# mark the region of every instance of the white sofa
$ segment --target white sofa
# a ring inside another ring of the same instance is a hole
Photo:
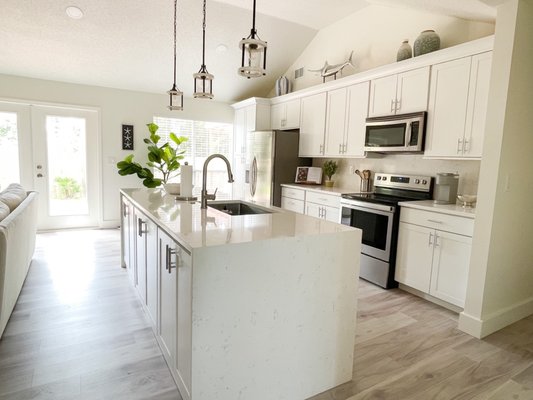
[[[25,192],[25,197],[17,206],[14,195],[5,195],[13,185],[0,194],[0,321],[0,338],[1,338],[19,295],[23,285],[34,253],[37,223],[38,193],[34,192]],[[7,204],[9,211],[5,211]]]

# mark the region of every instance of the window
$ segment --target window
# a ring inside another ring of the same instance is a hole
[[[179,136],[184,136],[190,139],[179,147],[185,150],[185,158],[182,162],[187,162],[193,166],[193,195],[199,197],[201,193],[203,164],[208,156],[214,153],[219,153],[227,157],[230,163],[233,159],[233,124],[197,121],[163,117],[154,117],[154,123],[159,126],[158,133],[161,137],[163,142],[167,141],[172,144],[168,136],[172,132]],[[226,165],[221,159],[213,159],[209,164],[207,179],[208,192],[212,194],[217,187],[217,199],[232,199],[232,186],[228,181]]]
[[[17,126],[17,114],[14,112],[0,112],[0,188],[4,189],[11,183],[16,182],[20,182],[19,167],[18,131]]]

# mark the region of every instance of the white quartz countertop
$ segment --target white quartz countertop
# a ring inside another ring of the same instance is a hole
[[[298,189],[309,190],[317,192],[322,193],[340,196],[346,193],[350,193],[359,192],[358,189],[351,188],[327,187],[320,185],[316,185],[294,184],[281,184],[282,187],[288,187]]]
[[[300,237],[348,231],[353,231],[354,228],[281,209],[276,207],[269,207],[275,212],[268,214],[263,214],[236,216],[231,216],[220,211],[210,208],[202,210],[199,202],[192,202],[176,201],[174,196],[169,195],[160,189],[121,189],[121,193],[134,204],[134,206],[144,213],[177,241],[189,250],[200,247],[213,246],[268,240],[286,237]]]
[[[460,205],[454,204],[437,204],[432,201],[434,200],[422,200],[420,201],[414,201],[400,202],[399,205],[403,207],[418,209],[445,214],[464,217],[474,219],[475,217],[475,208],[471,207],[467,207],[465,208]]]

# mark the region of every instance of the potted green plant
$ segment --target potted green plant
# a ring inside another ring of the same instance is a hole
[[[155,188],[166,184],[172,178],[178,175],[178,171],[181,165],[180,162],[184,157],[184,150],[179,150],[179,146],[189,138],[185,137],[177,137],[174,133],[170,133],[169,138],[176,144],[176,148],[172,147],[168,141],[161,145],[158,145],[161,138],[157,133],[158,125],[150,122],[147,126],[150,133],[150,137],[143,140],[148,146],[148,161],[145,167],[133,160],[134,155],[130,154],[123,160],[117,163],[118,173],[122,176],[136,174],[139,178],[143,180],[143,185],[148,188]],[[152,168],[161,172],[163,178],[156,178],[153,173]]]
[[[326,161],[325,161],[322,167],[325,177],[326,175],[325,186],[328,187],[333,187],[335,182],[331,179],[333,175],[337,172],[338,166],[337,162],[333,160],[328,160]]]

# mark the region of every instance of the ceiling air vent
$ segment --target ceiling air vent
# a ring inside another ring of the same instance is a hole
[[[294,71],[294,77],[295,79],[299,78],[303,76],[304,71],[303,67],[300,68]]]

